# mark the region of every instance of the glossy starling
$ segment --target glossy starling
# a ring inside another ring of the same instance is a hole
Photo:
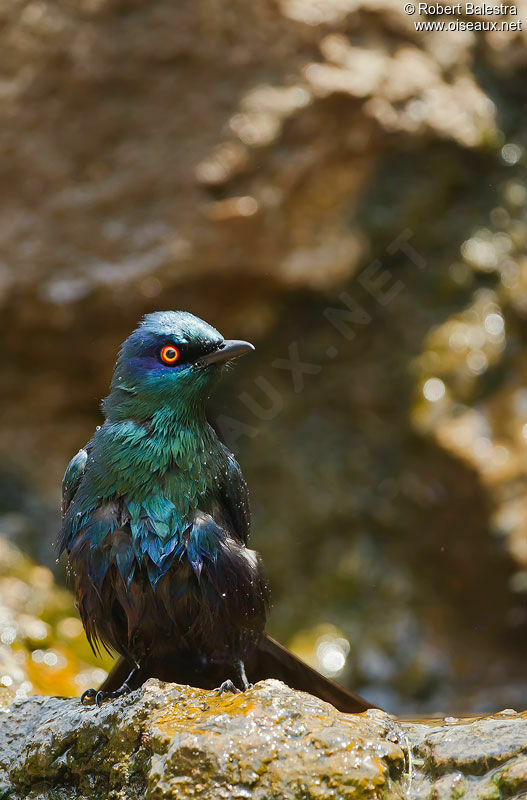
[[[264,633],[268,601],[268,590],[258,554],[247,547],[250,522],[247,488],[238,464],[206,419],[206,403],[226,364],[255,348],[249,342],[224,340],[218,331],[190,313],[169,311],[149,314],[123,344],[115,368],[110,392],[101,405],[106,420],[68,465],[63,481],[63,521],[59,545],[60,554],[65,551],[74,576],[76,601],[88,640],[96,653],[102,647],[122,657],[99,690],[89,689],[81,699],[102,701],[134,689],[150,677],[225,691],[246,689],[252,681],[273,677],[330,702],[343,711],[356,712],[372,706],[318,673]]]

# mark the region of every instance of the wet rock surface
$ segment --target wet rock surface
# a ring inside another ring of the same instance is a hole
[[[338,714],[332,707],[274,681],[261,682],[244,694],[219,697],[212,693],[150,680],[143,688],[127,698],[91,708],[82,708],[77,699],[33,698],[4,709],[0,757],[7,781],[22,796],[41,797],[52,791],[63,791],[65,797],[199,797],[208,798],[255,797],[363,798],[384,795],[404,768],[403,750],[386,738],[392,723],[375,714],[362,718]]]
[[[98,707],[81,707],[78,699],[36,696],[13,702],[3,696],[0,711],[0,774],[2,797],[124,800],[139,798],[254,798],[258,800],[341,800],[404,800],[438,800],[464,797],[468,800],[496,800],[519,797],[527,786],[527,717],[510,711],[482,719],[403,722],[378,710],[359,715],[344,715],[312,696],[291,690],[279,681],[262,681],[243,694],[226,696],[150,679],[138,692]]]
[[[464,797],[468,800],[497,800],[524,797],[527,789],[527,760],[525,756],[525,738],[527,734],[527,715],[507,709],[499,714],[472,720],[466,719],[447,718],[435,724],[431,721],[425,724],[401,723],[409,742],[412,755],[411,780],[408,786],[408,797],[422,800]]]

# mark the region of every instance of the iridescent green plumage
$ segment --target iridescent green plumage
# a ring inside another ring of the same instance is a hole
[[[194,356],[205,354],[223,341],[217,331],[191,315],[179,311],[148,315],[141,327],[125,343],[117,362],[109,396],[102,404],[108,420],[96,432],[88,445],[71,461],[64,478],[65,515],[62,547],[67,549],[80,536],[89,536],[91,553],[88,557],[90,578],[99,588],[111,564],[94,554],[125,518],[131,533],[131,551],[124,556],[108,551],[105,555],[114,557],[123,579],[129,582],[138,566],[145,566],[152,583],[156,583],[182,551],[189,526],[189,514],[199,508],[207,512],[215,500],[228,497],[233,488],[236,494],[231,500],[231,505],[239,505],[248,528],[248,512],[243,480],[236,461],[221,443],[206,420],[205,405],[209,388],[218,377],[219,367],[196,368],[194,360],[172,367],[159,362],[158,354],[165,341],[177,342],[183,352],[185,342]],[[198,541],[192,562],[198,571],[200,563]],[[202,548],[210,550],[211,544],[205,537]],[[246,530],[236,531],[242,540],[246,540]],[[119,509],[111,505],[117,498]]]

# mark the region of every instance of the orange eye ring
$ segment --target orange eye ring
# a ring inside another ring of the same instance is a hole
[[[167,364],[171,365],[178,361],[180,354],[178,348],[173,345],[165,345],[160,352],[160,357],[163,362]]]

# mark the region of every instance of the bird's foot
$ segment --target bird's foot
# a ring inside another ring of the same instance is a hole
[[[215,690],[221,698],[226,692],[235,693],[241,693],[242,690],[235,686],[235,685],[231,679],[226,680]]]
[[[118,690],[109,692],[98,690],[91,688],[82,693],[80,700],[82,705],[86,705],[86,701],[93,702],[100,708],[105,700],[118,698],[130,692],[131,690],[127,683],[124,683]]]

